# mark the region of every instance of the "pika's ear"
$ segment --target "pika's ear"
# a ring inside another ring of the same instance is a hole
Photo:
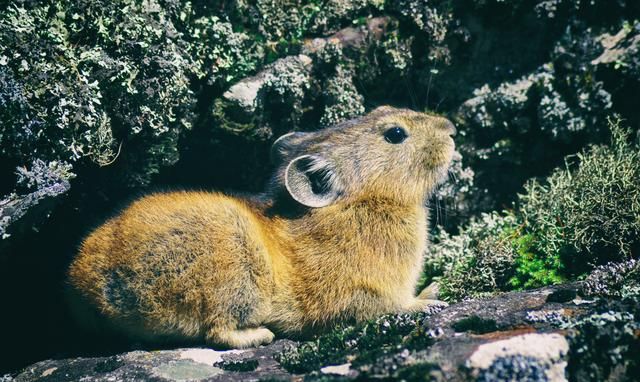
[[[282,159],[284,155],[292,151],[293,147],[309,134],[308,133],[298,132],[290,132],[279,137],[272,145],[270,152],[270,158],[272,163],[276,163]]]
[[[285,185],[287,190],[294,199],[305,206],[317,208],[329,205],[337,199],[341,192],[341,186],[336,174],[329,162],[319,156],[307,155],[303,155],[295,158],[287,165],[285,172]]]

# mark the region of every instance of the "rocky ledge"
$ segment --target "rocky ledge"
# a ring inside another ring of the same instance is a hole
[[[580,283],[520,292],[512,292],[482,299],[464,301],[450,306],[412,315],[387,315],[361,325],[342,327],[308,342],[279,340],[268,346],[244,350],[219,351],[203,348],[151,351],[138,351],[96,358],[80,358],[42,361],[28,367],[16,374],[0,377],[0,381],[129,381],[138,380],[161,381],[295,380],[366,380],[371,379],[437,381],[461,380],[494,381],[514,380],[523,381],[605,380],[616,381],[635,380],[640,369],[640,296],[616,300],[583,298]]]

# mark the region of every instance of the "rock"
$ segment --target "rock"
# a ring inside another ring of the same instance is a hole
[[[327,366],[320,369],[320,372],[324,374],[348,375],[349,375],[351,370],[350,371],[351,364],[349,363],[344,363],[346,364],[331,366]]]
[[[284,67],[295,67],[300,70],[305,71],[310,71],[312,61],[310,57],[300,54],[301,55],[287,57],[280,59],[268,66],[262,71],[256,75],[243,79],[232,86],[222,95],[225,100],[235,104],[243,109],[248,113],[254,113],[257,105],[257,99],[259,91],[271,77],[277,75],[278,69]]]
[[[314,54],[323,49],[329,43],[337,43],[343,48],[361,49],[366,45],[368,40],[378,40],[382,39],[387,31],[388,24],[394,20],[387,16],[382,17],[377,17],[369,18],[366,23],[366,27],[354,28],[356,27],[348,27],[340,30],[328,37],[324,38],[319,37],[305,40],[303,47],[303,52],[307,54]]]
[[[620,298],[640,294],[640,261],[633,259],[629,259],[618,263],[612,262],[608,264],[596,267],[586,278],[584,284],[583,293],[589,296],[609,297]]]
[[[264,73],[262,72],[259,74],[242,80],[230,87],[223,95],[225,99],[231,102],[235,102],[239,106],[248,112],[254,111],[256,106],[256,100],[258,93],[264,82]]]
[[[71,171],[71,166],[64,162],[53,161],[48,163],[38,159],[31,163],[30,169],[19,167],[16,172],[18,176],[17,186],[25,191],[12,193],[0,199],[0,239],[10,238],[12,232],[19,232],[29,229],[36,230],[48,216],[59,196],[68,192],[70,188],[69,180],[76,176]]]
[[[32,212],[33,218],[41,221],[45,219],[51,209],[52,202],[59,196],[69,191],[70,187],[68,180],[43,188],[27,194],[19,195],[14,193],[6,196],[0,201],[0,238],[5,239],[11,236],[9,228],[25,216],[28,212]],[[32,223],[33,219],[26,219]],[[31,225],[32,229],[38,227]],[[29,226],[29,224],[23,224],[23,226]]]
[[[604,65],[613,64],[620,68],[629,68],[632,64],[638,69],[638,55],[640,51],[640,23],[636,23],[633,27],[624,27],[619,32],[614,35],[606,33],[598,37],[597,39],[604,49],[601,55],[591,61],[591,65]]]
[[[303,100],[311,96],[308,91],[318,86],[317,71],[328,70],[321,65],[327,61],[342,59],[342,50],[364,51],[370,46],[384,37],[392,18],[386,16],[368,18],[364,26],[344,28],[327,37],[319,37],[305,40],[302,45],[300,54],[280,58],[265,67],[256,74],[238,81],[213,102],[212,116],[218,129],[237,135],[261,141],[271,138],[274,134],[273,127],[283,125],[295,130],[303,113]],[[323,127],[339,122],[364,113],[364,99],[353,84],[354,71],[350,68],[339,66],[329,71],[328,79],[322,87],[326,88],[323,97],[326,109],[318,124]],[[270,118],[272,110],[283,110],[275,121]]]
[[[632,355],[640,346],[639,299],[590,301],[548,297],[562,295],[580,295],[582,284],[569,284],[527,291],[506,293],[486,299],[469,300],[414,315],[387,315],[355,327],[351,326],[325,334],[312,341],[300,343],[287,340],[278,340],[267,346],[252,349],[221,351],[204,348],[195,348],[155,351],[138,351],[96,358],[79,358],[42,361],[28,367],[13,377],[5,376],[3,381],[124,381],[137,380],[166,381],[289,380],[317,380],[387,378],[391,379],[449,381],[464,380],[490,381],[503,380],[554,381],[577,380],[602,380],[614,375],[631,377],[640,364]]]
[[[312,61],[310,57],[301,54],[278,59],[254,76],[246,78],[233,85],[218,99],[214,102],[212,116],[216,123],[216,128],[232,134],[261,141],[271,138],[274,134],[268,122],[263,120],[264,110],[271,110],[268,106],[276,104],[282,106],[291,105],[288,115],[295,122],[301,114],[301,103],[309,86]]]
[[[466,366],[472,369],[472,375],[478,377],[483,373],[487,373],[498,363],[505,363],[513,364],[514,359],[523,359],[535,365],[533,368],[541,370],[549,381],[566,381],[564,370],[567,364],[563,359],[567,353],[569,346],[565,337],[557,333],[547,334],[530,333],[512,337],[507,339],[480,345],[467,361]],[[526,375],[532,377],[533,372]]]
[[[283,350],[284,346],[292,344],[287,340],[279,340],[266,347],[244,350],[217,351],[204,348],[195,348],[157,351],[135,351],[107,357],[52,360],[40,362],[26,368],[19,374],[13,378],[12,382],[31,381],[132,381],[136,380],[155,381],[230,381],[239,379],[284,378],[291,377],[273,360],[273,355]],[[255,367],[241,371],[229,370],[228,364],[255,363]]]

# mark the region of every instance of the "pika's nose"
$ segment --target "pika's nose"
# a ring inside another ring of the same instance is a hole
[[[443,119],[441,123],[441,127],[446,131],[447,131],[449,135],[453,137],[454,136],[457,134],[457,130],[452,122],[447,119]]]

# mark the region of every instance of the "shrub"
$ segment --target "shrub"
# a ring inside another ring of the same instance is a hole
[[[621,122],[610,120],[612,137],[610,146],[594,146],[568,159],[565,168],[555,170],[544,182],[533,180],[528,183],[524,194],[519,196],[519,208],[511,212],[500,214],[483,214],[480,219],[473,221],[457,235],[451,236],[440,230],[435,236],[435,244],[430,247],[425,266],[423,285],[434,279],[439,279],[443,299],[452,300],[477,296],[502,290],[530,288],[559,283],[583,275],[596,265],[637,257],[640,243],[640,156],[637,145],[630,142],[630,133],[619,126]],[[607,274],[617,267],[621,270],[629,267],[611,265],[609,271],[601,270],[602,278],[611,279]],[[636,277],[634,272],[629,271],[629,277]]]
[[[512,266],[515,254],[511,241],[511,237],[517,226],[516,216],[511,213],[506,212],[502,214],[494,213],[481,215],[479,219],[474,220],[457,235],[451,236],[440,228],[436,236],[437,244],[430,246],[426,258],[424,269],[424,276],[420,286],[423,286],[436,279],[440,285],[441,298],[450,301],[456,300],[466,297],[475,297],[505,288],[512,274]]]
[[[528,231],[535,235],[534,247],[550,259],[559,257],[566,267],[565,271],[571,275],[582,274],[593,266],[626,259],[637,253],[640,242],[640,156],[637,145],[629,143],[629,132],[619,126],[620,121],[610,121],[612,140],[610,146],[594,146],[583,152],[568,158],[566,168],[557,170],[543,183],[534,180],[526,185],[526,193],[520,196],[520,213]]]
[[[32,6],[12,5],[0,12],[0,82],[9,86],[0,92],[0,104],[8,106],[0,111],[0,154],[20,164],[28,162],[32,156],[72,162],[94,163],[102,166],[113,163],[121,146],[123,151],[120,159],[129,170],[126,177],[129,184],[147,184],[160,167],[175,163],[178,158],[178,139],[183,132],[191,127],[194,117],[195,98],[190,88],[189,79],[197,74],[198,70],[170,16],[155,0],[141,3],[133,0],[120,0],[115,2],[69,1],[51,2],[45,1]]]

